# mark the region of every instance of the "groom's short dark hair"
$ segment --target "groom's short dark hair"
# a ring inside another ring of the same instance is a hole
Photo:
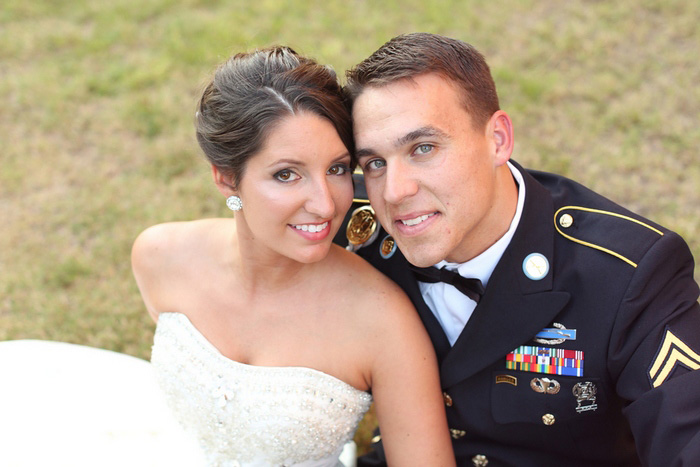
[[[360,95],[365,87],[380,87],[400,80],[412,78],[423,74],[436,73],[451,81],[462,95],[462,102],[471,116],[475,125],[481,128],[499,108],[498,95],[489,67],[484,58],[473,46],[462,41],[434,34],[424,33],[412,33],[395,37],[380,47],[377,51],[347,72],[347,81],[346,89],[352,102]]]

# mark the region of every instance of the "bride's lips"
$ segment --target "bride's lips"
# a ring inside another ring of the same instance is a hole
[[[326,221],[321,223],[289,224],[289,226],[296,232],[303,237],[313,241],[321,240],[327,237],[330,232],[330,221]]]

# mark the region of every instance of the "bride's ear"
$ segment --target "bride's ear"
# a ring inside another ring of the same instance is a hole
[[[213,165],[211,166],[213,179],[220,193],[226,197],[237,194],[237,191],[234,187],[233,175],[230,175],[223,172],[218,168]]]

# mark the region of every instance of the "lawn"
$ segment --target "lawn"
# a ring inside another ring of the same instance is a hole
[[[4,0],[0,12],[0,218],[0,340],[29,338],[58,340],[105,348],[148,359],[154,326],[144,309],[130,271],[129,254],[134,237],[147,226],[160,222],[229,215],[194,140],[193,121],[196,95],[215,66],[234,52],[283,43],[334,67],[341,74],[395,34],[428,30],[469,41],[485,54],[495,77],[503,107],[513,118],[516,136],[515,159],[524,165],[570,176],[624,205],[682,234],[700,258],[700,124],[700,64],[700,3],[695,0],[545,1],[388,0],[302,1],[127,0],[95,1]]]

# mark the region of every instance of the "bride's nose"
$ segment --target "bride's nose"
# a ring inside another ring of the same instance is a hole
[[[307,195],[307,200],[305,204],[305,208],[308,212],[316,215],[324,219],[332,217],[335,212],[335,202],[333,197],[333,193],[328,183],[325,179],[321,180],[316,180],[311,183]]]

